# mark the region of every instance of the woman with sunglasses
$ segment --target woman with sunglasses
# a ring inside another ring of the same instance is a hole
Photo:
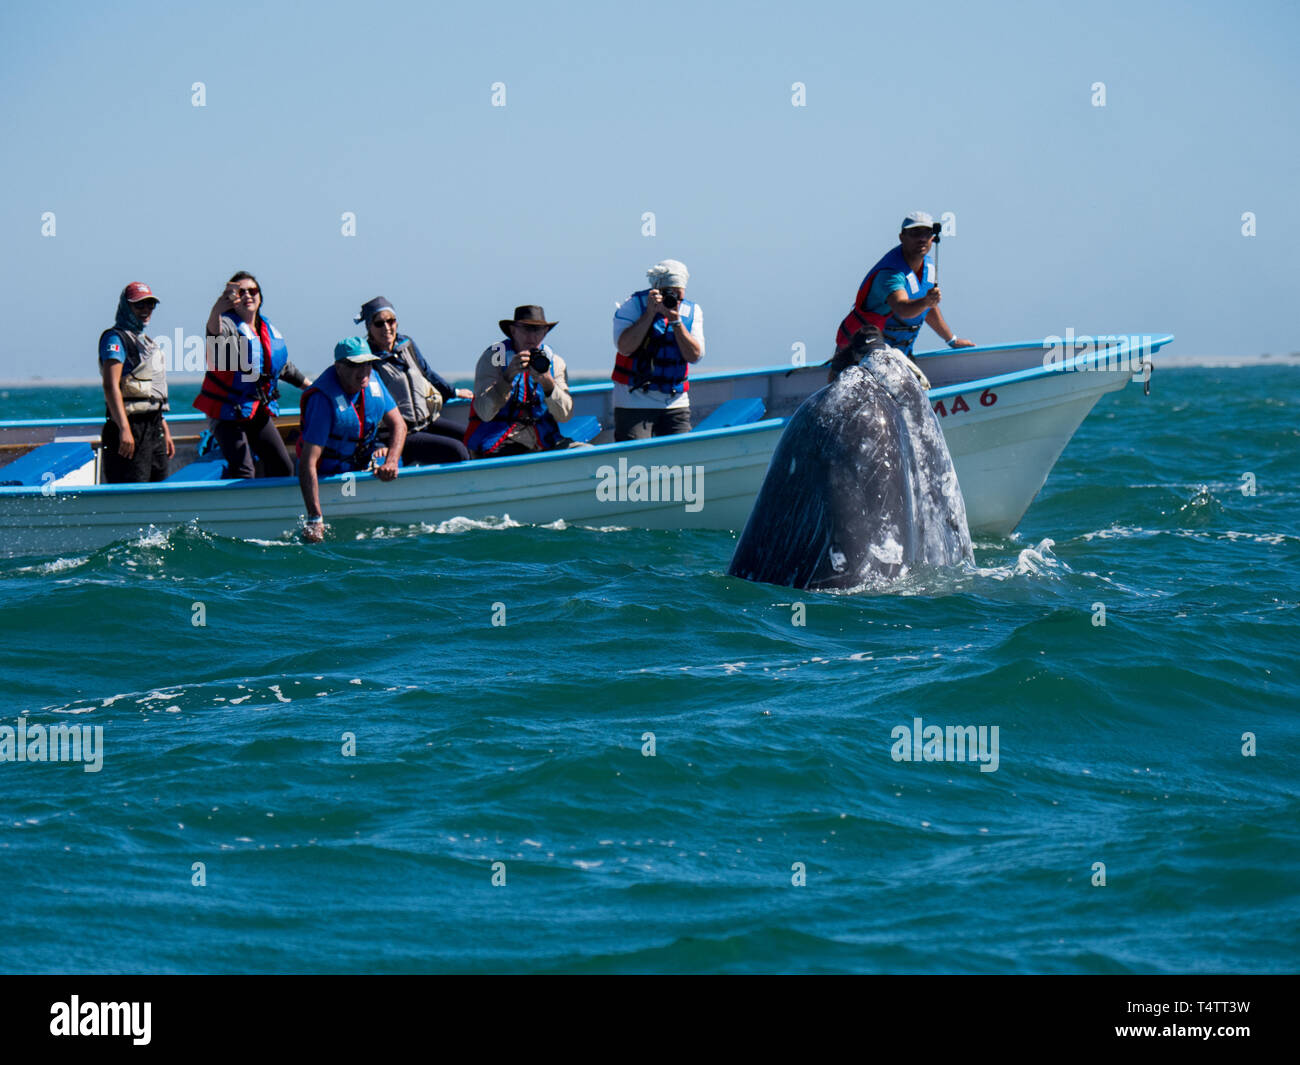
[[[303,389],[312,382],[288,360],[284,336],[261,314],[262,292],[254,275],[241,270],[232,276],[210,313],[206,328],[208,339],[208,368],[193,406],[217,421],[213,430],[226,462],[226,477],[245,479],[255,477],[255,459],[261,459],[264,477],[291,476],[294,468],[273,419],[279,412],[279,379]]]
[[[455,389],[430,368],[412,339],[399,333],[396,315],[391,303],[381,296],[366,302],[354,322],[365,324],[370,351],[381,359],[373,367],[395,401],[408,430],[401,458],[404,465],[424,465],[465,461],[470,457],[463,442],[468,423],[440,416],[443,403],[452,398],[473,399],[473,392],[468,389]]]

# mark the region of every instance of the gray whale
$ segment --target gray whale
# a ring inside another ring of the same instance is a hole
[[[788,422],[728,569],[729,576],[804,589],[854,589],[893,579],[915,564],[953,565],[973,559],[964,502],[945,440],[924,388],[908,361],[896,349],[876,344],[858,365],[850,365],[836,380],[804,401]]]

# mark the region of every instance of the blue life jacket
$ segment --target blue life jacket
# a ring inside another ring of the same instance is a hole
[[[616,366],[610,379],[633,389],[647,388],[670,394],[689,391],[688,373],[689,364],[679,350],[676,340],[676,330],[684,328],[688,331],[693,327],[696,307],[694,302],[683,298],[678,308],[681,320],[669,334],[667,318],[656,317],[642,344],[636,352],[630,354],[616,353]],[[645,313],[649,289],[635,292],[631,298],[638,300],[637,317]]]
[[[247,345],[250,369],[247,373],[229,365],[219,369],[209,369],[204,377],[199,394],[192,405],[210,416],[224,421],[251,417],[258,401],[265,402],[271,415],[279,415],[278,378],[287,361],[287,347],[283,337],[269,319],[262,317],[262,321],[266,324],[271,343],[270,355],[265,352],[257,331],[236,314],[227,311],[223,316],[234,324],[239,338]],[[238,352],[217,350],[218,358],[234,358]]]
[[[554,448],[563,436],[554,417],[548,410],[544,390],[527,371],[515,375],[511,383],[510,397],[492,420],[480,420],[471,407],[471,415],[465,439],[465,447],[486,457],[491,456],[518,425],[531,425],[535,429],[541,450]],[[505,351],[513,353],[513,344],[508,340],[501,342]],[[544,343],[540,349],[553,360],[554,354]]]
[[[870,309],[867,305],[872,286],[878,274],[902,272],[905,283],[905,298],[910,301],[920,298],[934,288],[936,282],[934,261],[931,255],[926,255],[922,268],[923,279],[919,281],[903,255],[900,244],[885,255],[869,272],[859,288],[854,308],[840,325],[836,340],[837,351],[847,348],[858,331],[867,325],[875,325],[881,329],[885,342],[909,356],[916,338],[929,313],[928,309],[913,318],[901,319],[887,306],[884,311]]]
[[[302,409],[306,410],[308,398],[312,393],[320,393],[330,400],[333,416],[328,440],[317,465],[318,477],[365,469],[371,461],[372,453],[380,444],[378,437],[386,408],[391,400],[379,377],[373,371],[365,387],[351,395],[346,394],[332,364],[316,378],[314,382],[303,394]],[[302,443],[300,438],[297,452],[301,457]]]

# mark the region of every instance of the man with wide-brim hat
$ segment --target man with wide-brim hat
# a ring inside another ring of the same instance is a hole
[[[538,305],[521,305],[515,309],[514,318],[499,320],[499,326],[505,335],[514,340],[514,327],[523,326],[538,328],[544,327],[543,337],[559,323],[547,320],[543,308]]]
[[[511,318],[498,322],[506,339],[490,346],[481,354],[476,368],[473,403],[465,445],[475,457],[498,457],[570,446],[557,425],[572,415],[573,401],[568,388],[565,361],[544,342],[547,335],[559,323],[548,320],[541,305],[519,305]]]

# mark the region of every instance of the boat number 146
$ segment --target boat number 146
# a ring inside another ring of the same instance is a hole
[[[958,395],[952,401],[951,408],[946,408],[942,400],[935,403],[933,409],[941,417],[945,417],[950,413],[955,414],[969,411],[970,408],[963,395]],[[986,388],[979,396],[980,406],[989,407],[997,403],[997,394]]]

